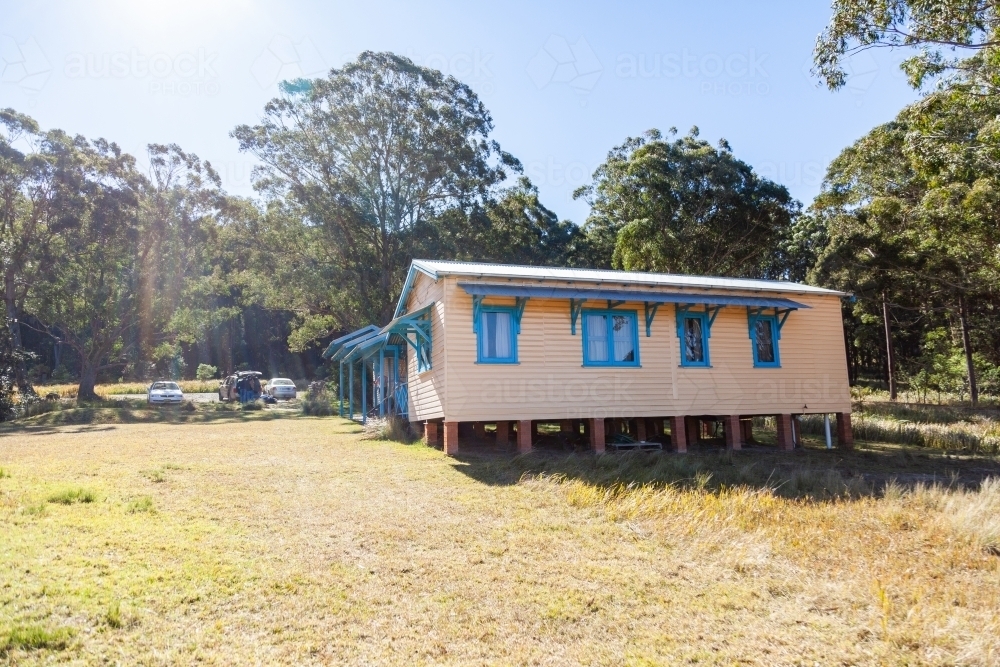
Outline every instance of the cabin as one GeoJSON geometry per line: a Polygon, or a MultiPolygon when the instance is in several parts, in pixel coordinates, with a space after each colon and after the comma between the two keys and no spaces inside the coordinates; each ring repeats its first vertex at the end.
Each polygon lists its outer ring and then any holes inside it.
{"type": "Polygon", "coordinates": [[[840,302],[846,293],[791,282],[618,271],[413,260],[392,321],[382,327],[370,326],[333,341],[323,355],[340,365],[340,412],[363,421],[372,415],[404,417],[448,454],[490,442],[523,454],[542,441],[581,441],[598,453],[608,446],[653,445],[682,452],[704,440],[737,450],[753,440],[753,417],[773,417],[779,448],[792,449],[797,441],[796,416],[825,414],[830,446],[830,415],[834,415],[838,445],[852,447],[850,394],[840,302]]]}

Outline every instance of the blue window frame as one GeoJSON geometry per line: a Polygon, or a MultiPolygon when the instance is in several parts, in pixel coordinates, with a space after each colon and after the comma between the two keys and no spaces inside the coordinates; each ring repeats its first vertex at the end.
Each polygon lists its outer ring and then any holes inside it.
{"type": "Polygon", "coordinates": [[[754,366],[764,368],[775,368],[780,367],[780,359],[778,343],[780,336],[780,326],[776,315],[750,313],[749,318],[749,333],[752,344],[752,350],[754,366]]]}
{"type": "Polygon", "coordinates": [[[518,363],[517,354],[517,344],[516,309],[511,307],[491,306],[481,306],[478,314],[477,331],[477,363],[485,363],[508,364],[518,363]]]}
{"type": "Polygon", "coordinates": [[[710,367],[710,359],[709,342],[711,321],[707,312],[696,312],[684,311],[678,313],[678,336],[680,340],[681,356],[681,366],[688,367],[710,367]]]}
{"type": "Polygon", "coordinates": [[[582,310],[583,328],[583,366],[615,366],[634,367],[640,365],[638,339],[637,316],[636,311],[600,310],[582,310]]]}

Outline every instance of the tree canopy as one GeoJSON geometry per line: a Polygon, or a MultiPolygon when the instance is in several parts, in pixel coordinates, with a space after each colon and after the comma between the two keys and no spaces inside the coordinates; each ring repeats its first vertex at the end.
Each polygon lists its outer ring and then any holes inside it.
{"type": "Polygon", "coordinates": [[[383,321],[390,315],[418,230],[449,209],[467,210],[487,203],[493,191],[509,174],[521,171],[520,163],[490,138],[494,122],[483,104],[466,84],[393,54],[365,52],[358,59],[322,79],[287,82],[282,88],[284,95],[266,104],[263,121],[255,126],[238,126],[233,133],[242,150],[253,153],[264,165],[255,171],[255,187],[266,196],[281,200],[321,235],[327,283],[318,288],[327,294],[312,300],[338,326],[364,320],[383,321]]]}
{"type": "Polygon", "coordinates": [[[696,127],[688,135],[668,142],[658,130],[651,130],[642,137],[631,138],[611,151],[594,175],[594,183],[577,191],[576,196],[585,198],[592,208],[585,229],[590,242],[591,263],[629,270],[768,278],[787,277],[791,268],[781,248],[799,207],[784,187],[757,175],[749,165],[737,159],[724,139],[716,148],[700,138],[696,127]]]}
{"type": "MultiPolygon", "coordinates": [[[[950,72],[967,72],[983,64],[983,59],[969,59],[977,51],[992,50],[1000,44],[1000,14],[995,3],[987,1],[949,0],[834,0],[832,18],[817,40],[814,53],[815,71],[824,84],[835,90],[846,84],[845,60],[866,49],[885,47],[911,47],[919,51],[902,64],[913,86],[919,87],[932,78],[950,72]]],[[[992,53],[987,59],[995,59],[992,53]]]]}

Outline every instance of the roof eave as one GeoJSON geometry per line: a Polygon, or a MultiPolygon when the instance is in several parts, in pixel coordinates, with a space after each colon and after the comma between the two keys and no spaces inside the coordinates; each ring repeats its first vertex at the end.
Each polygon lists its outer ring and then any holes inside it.
{"type": "MultiPolygon", "coordinates": [[[[812,294],[845,297],[853,296],[851,293],[832,290],[826,288],[798,289],[799,283],[783,283],[775,280],[775,285],[774,289],[746,286],[700,285],[672,285],[672,287],[681,288],[717,290],[740,290],[758,292],[784,292],[800,294],[812,294]]],[[[465,272],[438,270],[436,276],[460,276],[472,278],[480,278],[514,280],[529,280],[592,283],[622,284],[622,280],[595,278],[578,279],[543,276],[522,276],[514,277],[500,273],[470,272],[465,272]]],[[[637,284],[652,286],[662,286],[661,283],[650,281],[628,281],[637,284]]]]}
{"type": "Polygon", "coordinates": [[[411,260],[411,264],[396,308],[393,314],[393,319],[397,318],[405,312],[406,303],[415,281],[417,272],[423,273],[436,282],[439,277],[439,272],[432,269],[420,260],[411,260]]]}

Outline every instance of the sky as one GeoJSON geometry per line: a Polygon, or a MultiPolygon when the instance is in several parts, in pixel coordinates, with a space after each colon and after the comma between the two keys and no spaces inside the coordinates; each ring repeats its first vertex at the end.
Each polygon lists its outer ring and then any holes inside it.
{"type": "Polygon", "coordinates": [[[392,51],[452,75],[473,87],[494,117],[494,139],[521,161],[545,204],[562,218],[583,224],[589,211],[586,202],[572,198],[614,146],[651,128],[686,132],[694,125],[711,144],[725,137],[735,154],[762,175],[783,184],[806,206],[819,191],[826,166],[841,150],[917,97],[897,67],[905,52],[869,51],[850,61],[847,87],[835,93],[820,87],[810,71],[813,42],[830,17],[829,2],[806,0],[666,2],[340,2],[308,0],[96,0],[92,1],[0,0],[0,107],[12,107],[32,116],[45,128],[112,140],[141,159],[147,143],[175,143],[213,163],[231,193],[252,196],[252,157],[240,153],[229,132],[238,124],[256,122],[281,79],[320,76],[366,50],[392,51]]]}

